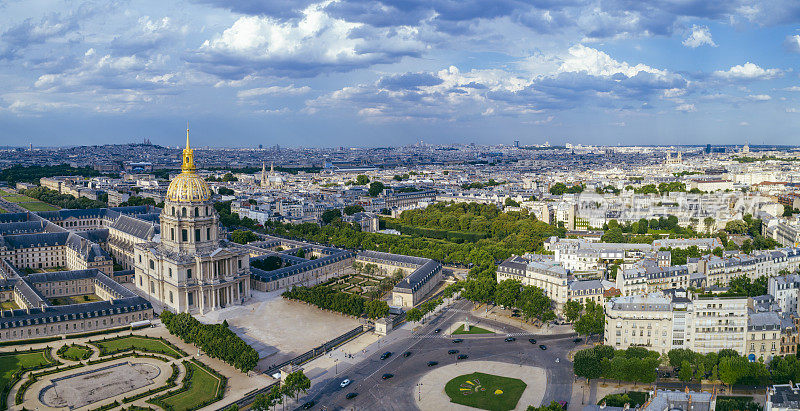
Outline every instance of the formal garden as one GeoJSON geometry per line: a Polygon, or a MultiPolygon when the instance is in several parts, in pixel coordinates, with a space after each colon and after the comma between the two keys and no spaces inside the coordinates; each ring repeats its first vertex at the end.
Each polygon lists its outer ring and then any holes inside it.
{"type": "Polygon", "coordinates": [[[488,334],[494,334],[494,332],[480,327],[474,326],[469,326],[469,330],[465,330],[465,325],[461,325],[452,332],[453,335],[457,335],[488,334]]]}
{"type": "Polygon", "coordinates": [[[515,409],[520,398],[527,387],[526,383],[518,379],[476,372],[471,374],[467,374],[456,377],[447,382],[445,386],[445,391],[451,402],[480,409],[495,411],[506,411],[515,409]]]}
{"type": "Polygon", "coordinates": [[[30,211],[49,211],[58,210],[59,208],[25,195],[18,195],[3,191],[0,195],[6,201],[17,204],[22,207],[30,211]]]}

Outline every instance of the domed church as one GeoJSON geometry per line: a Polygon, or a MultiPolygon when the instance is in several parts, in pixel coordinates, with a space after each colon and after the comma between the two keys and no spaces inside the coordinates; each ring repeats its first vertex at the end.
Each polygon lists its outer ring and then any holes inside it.
{"type": "Polygon", "coordinates": [[[240,304],[250,297],[249,269],[249,252],[235,243],[219,239],[219,216],[214,207],[209,186],[196,172],[192,150],[189,143],[189,131],[187,127],[186,147],[183,151],[181,173],[170,182],[160,217],[160,238],[153,241],[136,244],[134,248],[135,285],[148,296],[152,303],[158,301],[163,308],[175,312],[203,313],[234,304],[240,304]]]}

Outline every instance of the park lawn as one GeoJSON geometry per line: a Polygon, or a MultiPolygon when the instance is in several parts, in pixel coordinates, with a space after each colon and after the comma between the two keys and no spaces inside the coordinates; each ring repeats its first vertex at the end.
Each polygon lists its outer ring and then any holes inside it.
{"type": "Polygon", "coordinates": [[[0,309],[5,310],[12,310],[21,308],[15,303],[16,302],[9,300],[11,301],[5,301],[1,303],[0,304],[0,309]]]}
{"type": "Polygon", "coordinates": [[[20,206],[30,211],[55,211],[60,210],[60,208],[41,202],[27,202],[19,203],[20,206]]]}
{"type": "Polygon", "coordinates": [[[460,325],[452,334],[453,335],[466,334],[494,334],[494,332],[480,327],[474,326],[470,326],[470,330],[469,331],[465,331],[464,329],[464,325],[460,325]]]}
{"type": "Polygon", "coordinates": [[[445,384],[445,392],[453,403],[459,404],[481,409],[495,411],[506,411],[515,409],[519,400],[527,386],[526,382],[516,379],[477,372],[475,373],[462,375],[454,378],[445,384]]]}
{"type": "Polygon", "coordinates": [[[194,406],[205,402],[215,397],[220,383],[219,379],[204,369],[193,362],[189,362],[188,367],[192,368],[191,384],[188,390],[160,399],[165,403],[173,407],[175,411],[182,411],[194,408],[194,406]]]}
{"type": "Polygon", "coordinates": [[[49,299],[50,303],[53,305],[64,305],[81,304],[89,302],[103,301],[101,298],[94,294],[85,294],[87,295],[82,295],[62,297],[56,297],[49,299]]]}
{"type": "Polygon", "coordinates": [[[135,336],[126,337],[102,341],[93,342],[93,344],[106,351],[115,352],[121,350],[126,350],[132,348],[135,350],[157,353],[166,353],[176,358],[180,358],[184,355],[178,352],[161,341],[157,339],[146,338],[135,336]]]}
{"type": "Polygon", "coordinates": [[[3,199],[9,202],[15,203],[28,202],[36,202],[37,200],[33,198],[23,195],[8,195],[3,197],[3,199]]]}
{"type": "Polygon", "coordinates": [[[92,351],[89,347],[84,346],[80,345],[70,345],[68,349],[63,353],[62,352],[61,357],[67,359],[75,361],[79,361],[91,355],[92,351]]]}
{"type": "Polygon", "coordinates": [[[43,351],[38,351],[36,352],[25,352],[14,354],[0,355],[0,387],[5,387],[11,378],[12,374],[21,368],[32,368],[53,363],[46,358],[43,351]]]}
{"type": "Polygon", "coordinates": [[[0,189],[0,196],[3,196],[10,195],[12,194],[2,189],[0,189]]]}

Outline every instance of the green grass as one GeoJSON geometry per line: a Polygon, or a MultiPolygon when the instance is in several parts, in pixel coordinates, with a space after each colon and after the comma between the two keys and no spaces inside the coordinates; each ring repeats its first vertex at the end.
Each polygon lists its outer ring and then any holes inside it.
{"type": "Polygon", "coordinates": [[[8,195],[3,197],[3,199],[9,202],[15,203],[28,202],[33,202],[37,201],[36,199],[23,195],[8,195]]]}
{"type": "Polygon", "coordinates": [[[481,409],[495,411],[506,411],[514,409],[527,386],[522,380],[477,372],[470,374],[462,375],[454,378],[445,384],[445,391],[453,403],[459,404],[481,409]]]}
{"type": "Polygon", "coordinates": [[[493,334],[495,333],[491,331],[480,327],[474,326],[470,326],[469,332],[464,330],[464,325],[460,325],[452,334],[454,335],[465,334],[493,334]]]}
{"type": "Polygon", "coordinates": [[[13,373],[22,368],[28,369],[52,363],[45,356],[43,351],[38,351],[36,352],[25,352],[16,354],[0,355],[0,387],[4,387],[9,381],[13,373]]]}
{"type": "Polygon", "coordinates": [[[91,355],[93,351],[88,347],[81,345],[70,345],[65,352],[61,353],[60,356],[65,359],[76,361],[79,361],[87,358],[91,355]]]}
{"type": "Polygon", "coordinates": [[[101,298],[94,294],[88,294],[84,295],[73,296],[63,297],[56,297],[48,299],[52,305],[65,305],[80,304],[90,302],[102,301],[101,298]]]}
{"type": "Polygon", "coordinates": [[[116,352],[122,350],[127,350],[132,348],[138,351],[143,351],[157,353],[165,352],[177,358],[183,357],[183,354],[178,352],[171,347],[165,344],[161,340],[134,336],[119,338],[103,341],[97,341],[92,343],[100,348],[103,356],[107,352],[116,352]]]}
{"type": "Polygon", "coordinates": [[[12,300],[11,300],[0,303],[0,309],[5,310],[12,310],[21,308],[12,300]]]}
{"type": "Polygon", "coordinates": [[[4,190],[0,189],[0,196],[3,196],[10,195],[12,194],[4,190]]]}
{"type": "Polygon", "coordinates": [[[191,361],[187,364],[192,370],[191,382],[188,390],[160,399],[165,403],[173,407],[175,411],[183,411],[191,409],[195,406],[210,400],[215,397],[220,383],[219,379],[191,361]]]}
{"type": "Polygon", "coordinates": [[[20,206],[30,211],[55,211],[60,209],[60,208],[52,206],[48,204],[41,202],[30,202],[24,203],[19,203],[20,206]]]}
{"type": "Polygon", "coordinates": [[[644,404],[649,398],[649,394],[646,392],[634,391],[630,391],[625,393],[611,394],[607,395],[596,404],[601,405],[605,400],[606,406],[613,407],[623,407],[627,403],[633,408],[637,408],[644,404]]]}

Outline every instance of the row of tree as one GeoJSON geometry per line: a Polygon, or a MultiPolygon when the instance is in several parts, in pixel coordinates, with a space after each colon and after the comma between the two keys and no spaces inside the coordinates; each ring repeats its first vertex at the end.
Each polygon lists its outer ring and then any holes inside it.
{"type": "Polygon", "coordinates": [[[37,165],[29,166],[15,165],[11,167],[0,170],[0,180],[8,182],[12,186],[19,182],[26,182],[35,184],[39,184],[41,178],[45,177],[62,176],[73,176],[94,177],[102,174],[90,167],[72,167],[67,164],[60,164],[62,165],[44,166],[37,165]]]}
{"type": "Polygon", "coordinates": [[[250,242],[258,240],[258,236],[250,230],[237,229],[231,233],[231,241],[240,244],[246,244],[250,242]]]}
{"type": "Polygon", "coordinates": [[[270,410],[277,405],[283,404],[285,397],[290,397],[297,400],[300,393],[307,393],[311,386],[311,380],[300,370],[287,375],[286,379],[280,384],[274,386],[268,393],[260,394],[256,397],[250,409],[256,411],[266,411],[270,410]]]}
{"type": "Polygon", "coordinates": [[[187,343],[194,344],[211,357],[220,359],[240,370],[246,372],[254,368],[259,360],[259,354],[232,331],[229,328],[226,320],[221,324],[203,324],[188,313],[175,314],[166,310],[161,313],[161,320],[170,333],[177,336],[187,343]]]}
{"type": "Polygon", "coordinates": [[[302,301],[316,306],[320,308],[358,317],[365,316],[372,319],[386,317],[389,311],[388,305],[385,301],[377,300],[368,300],[359,295],[337,291],[327,286],[321,285],[317,285],[312,287],[298,286],[286,291],[282,295],[284,298],[302,301]]]}
{"type": "Polygon", "coordinates": [[[63,208],[78,209],[101,208],[107,207],[107,203],[102,201],[94,200],[84,197],[77,198],[69,194],[62,194],[57,191],[49,189],[45,187],[36,187],[25,190],[21,190],[20,193],[47,203],[63,208]]]}
{"type": "Polygon", "coordinates": [[[642,347],[630,347],[625,350],[615,350],[612,346],[598,345],[594,347],[579,351],[574,355],[573,367],[575,375],[589,379],[602,378],[645,383],[652,383],[656,378],[656,369],[660,363],[660,356],[658,352],[648,350],[642,347]]]}
{"type": "Polygon", "coordinates": [[[573,323],[573,327],[576,332],[582,335],[604,335],[605,314],[603,305],[590,300],[585,305],[578,301],[574,300],[570,300],[565,304],[564,311],[564,315],[566,320],[573,323]]]}

